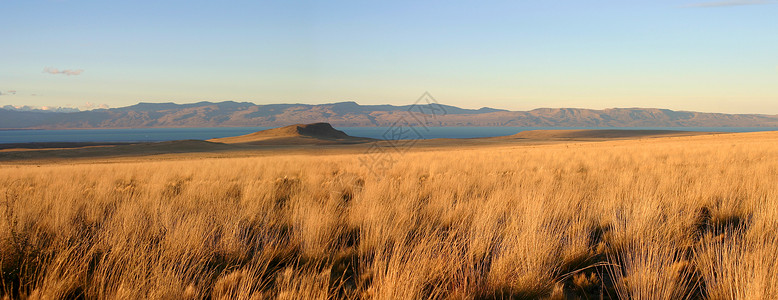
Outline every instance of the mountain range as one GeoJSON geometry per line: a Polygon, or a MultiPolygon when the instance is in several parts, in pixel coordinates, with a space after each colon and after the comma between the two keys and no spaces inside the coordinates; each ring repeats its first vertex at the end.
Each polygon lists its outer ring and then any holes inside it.
{"type": "Polygon", "coordinates": [[[429,104],[400,106],[388,105],[360,105],[354,102],[344,102],[314,105],[304,104],[276,104],[258,105],[253,103],[228,101],[224,102],[203,102],[187,104],[163,103],[142,103],[125,107],[72,112],[65,111],[13,110],[0,107],[0,129],[70,129],[125,128],[263,126],[274,127],[303,123],[326,122],[339,127],[362,126],[391,126],[397,122],[405,122],[410,125],[445,126],[505,126],[528,127],[778,127],[778,115],[708,113],[649,108],[615,108],[599,110],[574,108],[541,108],[528,111],[512,111],[492,108],[468,109],[434,103],[429,104]]]}

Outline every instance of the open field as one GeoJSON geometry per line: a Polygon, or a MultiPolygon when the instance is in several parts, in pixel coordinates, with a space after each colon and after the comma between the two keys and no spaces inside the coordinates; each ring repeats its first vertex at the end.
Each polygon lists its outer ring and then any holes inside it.
{"type": "Polygon", "coordinates": [[[763,132],[613,140],[595,139],[590,135],[554,136],[551,142],[518,137],[465,142],[463,148],[444,141],[426,141],[404,154],[393,154],[397,161],[384,171],[363,166],[364,145],[290,151],[254,150],[199,152],[162,156],[124,157],[91,161],[82,155],[75,165],[48,157],[44,160],[0,165],[0,237],[1,293],[12,298],[51,299],[69,298],[104,299],[325,299],[329,298],[372,299],[481,299],[485,298],[548,299],[778,299],[778,132],[763,132]]]}
{"type": "MultiPolygon", "coordinates": [[[[159,159],[180,158],[185,156],[203,158],[274,156],[279,153],[312,154],[332,153],[349,154],[361,154],[366,152],[367,147],[374,145],[387,149],[395,147],[397,142],[349,136],[325,123],[300,124],[261,131],[241,136],[213,139],[207,141],[197,140],[184,140],[161,142],[119,143],[48,143],[0,144],[0,163],[45,163],[64,162],[71,163],[77,161],[93,162],[97,159],[115,160],[159,159]]],[[[413,145],[415,150],[436,150],[450,148],[456,149],[513,145],[534,145],[576,141],[583,142],[592,142],[622,139],[627,139],[701,135],[714,134],[707,132],[694,132],[651,130],[535,130],[521,132],[514,135],[485,138],[416,140],[413,145]]]]}

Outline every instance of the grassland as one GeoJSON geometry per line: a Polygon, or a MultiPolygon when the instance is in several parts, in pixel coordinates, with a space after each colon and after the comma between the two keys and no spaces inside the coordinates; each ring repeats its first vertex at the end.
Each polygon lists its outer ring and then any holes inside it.
{"type": "Polygon", "coordinates": [[[326,299],[330,298],[373,299],[481,299],[485,298],[548,299],[778,299],[778,133],[747,133],[578,143],[570,142],[542,145],[499,145],[461,149],[444,147],[404,153],[383,173],[360,164],[360,155],[325,152],[318,154],[281,154],[234,158],[198,158],[192,156],[155,160],[3,165],[0,171],[0,263],[2,267],[0,293],[9,298],[50,299],[73,298],[102,299],[326,299]]]}

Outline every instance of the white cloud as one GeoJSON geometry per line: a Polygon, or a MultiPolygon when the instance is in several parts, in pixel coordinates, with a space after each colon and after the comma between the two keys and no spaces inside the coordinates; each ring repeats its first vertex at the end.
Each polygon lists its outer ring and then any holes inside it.
{"type": "Polygon", "coordinates": [[[63,70],[58,70],[57,68],[46,67],[43,72],[56,75],[59,74],[63,74],[69,76],[73,75],[74,76],[79,75],[85,70],[80,69],[74,70],[67,69],[63,70]]]}
{"type": "Polygon", "coordinates": [[[85,104],[78,107],[80,110],[84,110],[103,109],[107,109],[110,107],[106,104],[98,104],[90,102],[86,102],[85,104]]]}
{"type": "Polygon", "coordinates": [[[768,4],[772,1],[760,0],[732,0],[728,1],[705,2],[690,4],[685,7],[703,8],[710,7],[719,7],[734,6],[755,5],[768,4]]]}

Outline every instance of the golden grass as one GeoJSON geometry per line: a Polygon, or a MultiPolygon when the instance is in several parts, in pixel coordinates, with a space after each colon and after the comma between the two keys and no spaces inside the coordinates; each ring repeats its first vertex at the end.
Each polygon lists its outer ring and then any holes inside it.
{"type": "Polygon", "coordinates": [[[281,155],[260,157],[191,159],[67,165],[7,166],[0,167],[0,234],[1,296],[24,299],[96,298],[101,299],[263,299],[267,298],[300,299],[551,298],[688,299],[769,299],[778,297],[778,143],[776,132],[557,145],[484,147],[460,151],[441,149],[406,153],[381,177],[361,165],[357,155],[281,155]]]}

